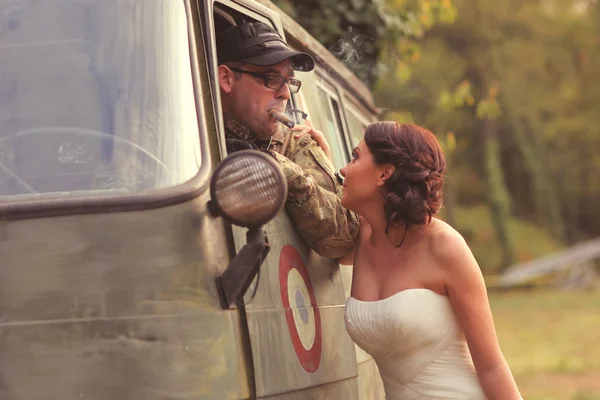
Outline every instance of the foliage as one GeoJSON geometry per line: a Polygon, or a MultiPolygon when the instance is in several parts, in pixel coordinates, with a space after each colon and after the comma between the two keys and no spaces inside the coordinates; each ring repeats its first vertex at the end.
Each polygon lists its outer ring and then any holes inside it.
{"type": "MultiPolygon", "coordinates": [[[[505,202],[504,211],[537,224],[560,241],[574,242],[600,233],[600,210],[595,205],[600,195],[600,181],[596,177],[600,171],[600,115],[596,111],[600,98],[600,7],[599,2],[590,2],[582,13],[582,2],[564,1],[498,1],[454,0],[459,17],[453,25],[436,25],[421,41],[421,57],[406,83],[394,85],[384,78],[376,88],[377,101],[388,111],[384,118],[399,112],[411,114],[413,120],[434,130],[442,139],[447,131],[455,132],[458,144],[452,156],[450,180],[462,205],[480,202],[490,196],[490,186],[504,184],[506,191],[500,190],[496,201],[505,202]],[[487,116],[495,121],[495,137],[490,143],[483,121],[487,116]]],[[[494,207],[494,200],[488,199],[489,206],[494,207]]]]}
{"type": "Polygon", "coordinates": [[[349,67],[357,76],[370,85],[374,84],[385,63],[380,60],[393,60],[396,65],[394,69],[399,81],[405,81],[410,75],[409,64],[420,60],[420,50],[416,40],[438,23],[452,22],[456,17],[456,10],[452,5],[450,0],[309,0],[296,1],[288,0],[274,0],[275,4],[293,17],[306,29],[349,67]]]}
{"type": "Polygon", "coordinates": [[[477,103],[476,112],[477,118],[482,119],[486,119],[495,120],[501,116],[501,109],[500,105],[497,100],[497,93],[498,91],[497,84],[494,84],[489,90],[488,96],[477,103]]]}
{"type": "Polygon", "coordinates": [[[520,243],[511,236],[510,221],[515,217],[535,224],[559,243],[570,243],[600,234],[600,208],[596,206],[600,190],[600,113],[596,113],[600,97],[600,2],[591,0],[495,0],[322,0],[278,0],[291,6],[298,20],[373,88],[376,102],[383,111],[381,118],[416,123],[436,132],[447,153],[449,166],[446,193],[446,212],[453,225],[461,224],[459,213],[451,210],[486,203],[496,224],[496,245],[502,248],[504,259],[496,267],[519,259],[520,243]]]}

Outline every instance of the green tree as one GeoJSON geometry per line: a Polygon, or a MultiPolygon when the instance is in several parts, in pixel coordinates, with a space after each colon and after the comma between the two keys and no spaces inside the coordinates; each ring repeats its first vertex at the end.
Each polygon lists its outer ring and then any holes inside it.
{"type": "Polygon", "coordinates": [[[600,210],[596,205],[600,190],[600,113],[596,113],[600,99],[600,5],[599,1],[567,0],[460,0],[448,1],[404,0],[278,1],[289,5],[298,20],[373,88],[377,105],[384,110],[382,117],[417,123],[437,133],[448,154],[449,164],[446,211],[449,220],[454,220],[452,209],[456,203],[463,208],[486,203],[493,212],[497,236],[503,247],[504,265],[527,256],[517,252],[506,227],[510,216],[524,219],[552,233],[555,238],[574,242],[591,235],[600,235],[600,210]],[[448,132],[455,132],[456,145],[450,150],[448,145],[455,137],[448,132]]]}
{"type": "Polygon", "coordinates": [[[409,65],[420,57],[419,47],[416,41],[423,36],[425,32],[440,22],[450,22],[457,16],[450,0],[295,0],[274,0],[275,4],[295,19],[366,83],[372,86],[378,79],[382,66],[386,67],[386,61],[391,60],[398,65],[394,68],[400,80],[404,79],[409,73],[409,65]]]}

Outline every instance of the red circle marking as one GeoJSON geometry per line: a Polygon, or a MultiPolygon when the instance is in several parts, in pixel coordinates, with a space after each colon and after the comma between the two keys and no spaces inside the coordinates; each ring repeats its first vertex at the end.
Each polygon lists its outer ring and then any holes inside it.
{"type": "Polygon", "coordinates": [[[321,358],[322,346],[322,335],[320,314],[313,288],[308,272],[300,255],[294,247],[288,244],[283,247],[280,254],[279,267],[280,292],[286,317],[287,323],[294,349],[302,367],[309,373],[315,372],[319,367],[321,358]],[[312,347],[308,350],[305,349],[302,343],[295,323],[292,309],[290,307],[290,301],[288,293],[288,274],[292,269],[296,269],[302,277],[309,294],[310,302],[314,312],[315,328],[315,338],[312,347]]]}

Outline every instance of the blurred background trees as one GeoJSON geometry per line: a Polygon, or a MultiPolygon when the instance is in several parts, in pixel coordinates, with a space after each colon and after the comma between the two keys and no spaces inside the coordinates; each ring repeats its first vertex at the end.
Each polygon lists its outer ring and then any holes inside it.
{"type": "Polygon", "coordinates": [[[293,17],[372,88],[378,106],[384,109],[383,117],[426,126],[438,135],[449,157],[447,199],[444,217],[466,237],[485,272],[496,272],[513,263],[528,260],[584,239],[600,235],[600,113],[595,112],[600,105],[600,3],[592,0],[275,0],[276,4],[293,17]]]}

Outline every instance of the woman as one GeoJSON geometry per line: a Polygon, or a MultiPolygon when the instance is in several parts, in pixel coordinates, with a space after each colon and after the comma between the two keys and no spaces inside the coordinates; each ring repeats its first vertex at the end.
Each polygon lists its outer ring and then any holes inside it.
{"type": "Polygon", "coordinates": [[[517,386],[499,347],[482,273],[469,248],[459,233],[446,223],[434,217],[441,207],[445,167],[444,155],[434,135],[421,127],[388,121],[372,123],[366,130],[364,138],[354,150],[352,161],[340,171],[345,178],[342,205],[360,215],[360,230],[355,249],[351,295],[346,304],[346,326],[351,338],[377,362],[388,400],[440,400],[444,399],[497,400],[521,399],[517,386]]]}

